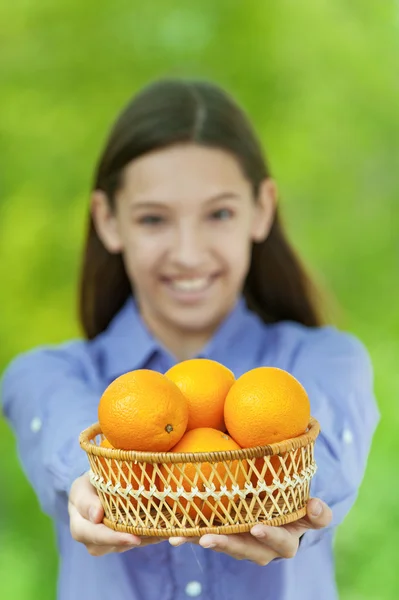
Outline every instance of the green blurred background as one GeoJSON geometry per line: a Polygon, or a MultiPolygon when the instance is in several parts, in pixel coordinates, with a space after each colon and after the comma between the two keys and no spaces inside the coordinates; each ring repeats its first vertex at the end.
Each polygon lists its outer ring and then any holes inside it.
{"type": "MultiPolygon", "coordinates": [[[[260,133],[281,191],[282,211],[293,240],[323,288],[332,296],[334,322],[360,336],[370,351],[375,368],[375,388],[382,416],[358,501],[338,533],[336,546],[337,576],[342,600],[398,599],[399,575],[393,559],[397,552],[397,503],[399,488],[394,444],[399,424],[399,310],[398,110],[399,34],[399,5],[397,0],[340,0],[264,1],[202,0],[198,2],[60,0],[56,3],[15,0],[0,5],[0,33],[3,41],[0,59],[1,102],[0,251],[1,310],[0,331],[0,370],[19,352],[40,344],[57,342],[79,335],[76,320],[76,285],[93,167],[110,123],[132,93],[157,76],[172,75],[207,77],[227,87],[249,112],[260,133]]],[[[52,600],[55,596],[57,559],[51,521],[42,513],[19,464],[14,437],[3,419],[0,423],[0,473],[3,490],[0,523],[0,595],[3,600],[52,600]]]]}

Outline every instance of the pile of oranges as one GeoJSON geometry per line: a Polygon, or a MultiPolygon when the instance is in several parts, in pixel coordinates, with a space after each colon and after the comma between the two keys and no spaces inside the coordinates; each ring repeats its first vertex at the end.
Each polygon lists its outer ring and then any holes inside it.
{"type": "Polygon", "coordinates": [[[116,448],[126,450],[161,452],[176,451],[175,447],[179,443],[179,452],[201,452],[226,449],[227,437],[232,448],[245,448],[277,442],[300,435],[306,431],[310,417],[310,404],[306,391],[294,377],[286,371],[275,367],[259,367],[246,372],[236,380],[233,373],[221,363],[207,359],[192,359],[178,363],[163,375],[157,372],[143,369],[129,372],[119,377],[110,384],[101,397],[98,410],[100,426],[109,443],[116,448]],[[197,434],[186,435],[195,429],[197,434]]]}
{"type": "MultiPolygon", "coordinates": [[[[229,369],[220,363],[207,359],[191,359],[179,363],[164,374],[144,369],[129,372],[119,377],[110,384],[101,397],[98,409],[99,422],[105,438],[102,443],[102,447],[138,451],[191,453],[234,450],[278,442],[303,434],[307,429],[310,418],[310,404],[306,391],[294,377],[286,371],[275,367],[261,367],[250,370],[237,379],[229,369]]],[[[221,462],[218,467],[218,474],[224,485],[245,483],[245,474],[238,472],[235,482],[230,481],[221,462]]],[[[189,491],[191,465],[193,482],[196,466],[188,464],[185,468],[185,479],[179,483],[189,491]]],[[[212,466],[203,461],[201,468],[205,481],[212,466]]],[[[145,486],[148,490],[152,465],[148,463],[149,476],[145,486]]],[[[128,472],[123,472],[122,479],[129,483],[128,472]]],[[[209,503],[202,511],[209,516],[210,508],[209,503]]],[[[162,481],[157,481],[157,488],[162,489],[162,481]]],[[[230,472],[234,472],[234,463],[230,468],[230,472]]]]}

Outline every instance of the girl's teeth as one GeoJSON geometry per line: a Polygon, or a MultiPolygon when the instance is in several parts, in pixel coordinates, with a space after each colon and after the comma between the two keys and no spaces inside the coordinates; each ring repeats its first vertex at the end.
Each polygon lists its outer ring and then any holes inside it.
{"type": "Polygon", "coordinates": [[[206,287],[208,283],[208,278],[195,278],[197,279],[183,280],[175,280],[171,282],[173,288],[180,291],[198,291],[206,287]]]}

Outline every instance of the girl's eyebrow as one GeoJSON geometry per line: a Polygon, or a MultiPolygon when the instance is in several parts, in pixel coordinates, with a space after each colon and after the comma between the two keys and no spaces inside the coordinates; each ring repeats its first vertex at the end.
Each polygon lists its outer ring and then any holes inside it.
{"type": "Polygon", "coordinates": [[[135,202],[130,205],[131,210],[144,209],[155,209],[159,210],[160,209],[164,210],[164,209],[168,208],[166,204],[160,202],[150,201],[142,201],[138,202],[135,202]]]}
{"type": "MultiPolygon", "coordinates": [[[[165,203],[158,201],[144,200],[140,200],[142,201],[131,203],[131,210],[146,209],[159,209],[163,210],[168,208],[166,201],[165,203]]],[[[229,192],[222,192],[211,197],[206,200],[204,204],[211,204],[223,200],[237,200],[241,197],[237,193],[228,191],[229,192]]]]}
{"type": "Polygon", "coordinates": [[[216,195],[209,198],[206,202],[206,204],[210,204],[221,200],[232,200],[230,199],[236,200],[240,199],[240,195],[235,192],[229,191],[225,191],[227,192],[222,192],[216,195]]]}

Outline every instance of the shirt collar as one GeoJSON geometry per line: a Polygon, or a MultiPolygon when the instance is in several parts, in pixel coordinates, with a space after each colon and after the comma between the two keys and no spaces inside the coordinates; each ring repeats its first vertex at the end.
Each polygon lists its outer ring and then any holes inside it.
{"type": "Polygon", "coordinates": [[[142,367],[152,354],[157,351],[160,347],[156,340],[151,334],[140,317],[134,298],[130,296],[123,306],[111,321],[106,330],[100,335],[98,339],[104,372],[105,377],[111,381],[122,374],[142,367]]]}
{"type": "Polygon", "coordinates": [[[248,311],[244,298],[240,297],[233,308],[221,323],[200,354],[201,357],[208,358],[212,358],[219,354],[228,352],[229,346],[232,340],[238,333],[243,332],[243,327],[248,311]]]}
{"type": "MultiPolygon", "coordinates": [[[[123,373],[143,367],[155,353],[160,352],[169,353],[149,331],[142,320],[137,306],[133,297],[129,297],[121,309],[112,320],[107,328],[97,339],[99,346],[104,376],[111,381],[123,373]]],[[[244,298],[240,297],[232,310],[222,322],[210,340],[198,354],[199,357],[212,359],[228,365],[230,361],[233,348],[246,346],[246,359],[251,358],[248,354],[256,353],[260,327],[258,316],[248,309],[244,298]],[[245,344],[245,340],[251,340],[251,344],[245,344]]]]}
{"type": "Polygon", "coordinates": [[[221,324],[200,354],[201,357],[212,359],[232,368],[235,358],[239,355],[241,362],[244,358],[247,360],[252,361],[257,354],[259,345],[264,339],[265,326],[259,317],[247,307],[246,301],[244,297],[240,296],[234,307],[221,324]],[[245,358],[242,351],[245,347],[245,358]]]}

